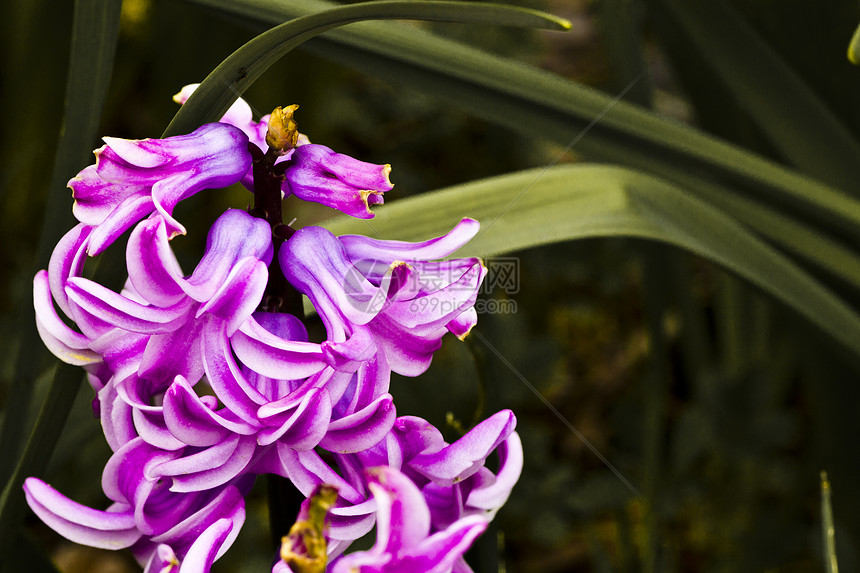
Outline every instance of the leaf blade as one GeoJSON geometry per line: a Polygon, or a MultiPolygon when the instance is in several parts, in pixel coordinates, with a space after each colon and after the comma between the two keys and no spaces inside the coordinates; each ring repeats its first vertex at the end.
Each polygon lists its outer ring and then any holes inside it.
{"type": "Polygon", "coordinates": [[[279,25],[256,37],[231,54],[204,80],[178,112],[165,131],[163,137],[190,132],[201,124],[218,120],[244,91],[269,67],[291,50],[317,35],[337,27],[365,20],[384,19],[412,19],[466,23],[470,22],[529,27],[544,27],[565,30],[570,28],[569,21],[535,10],[502,5],[471,2],[379,0],[375,1],[335,7],[319,12],[304,15],[279,25]]]}
{"type": "Polygon", "coordinates": [[[598,237],[624,236],[652,240],[670,244],[702,256],[726,268],[761,288],[797,311],[855,353],[860,354],[860,317],[846,304],[793,262],[723,212],[666,181],[632,170],[618,167],[582,164],[558,166],[542,170],[532,170],[458,186],[406,199],[378,210],[378,217],[369,222],[338,217],[324,225],[337,234],[371,232],[380,237],[404,240],[421,240],[446,232],[465,214],[483,222],[483,229],[471,242],[458,252],[458,256],[490,256],[561,241],[598,237]]]}

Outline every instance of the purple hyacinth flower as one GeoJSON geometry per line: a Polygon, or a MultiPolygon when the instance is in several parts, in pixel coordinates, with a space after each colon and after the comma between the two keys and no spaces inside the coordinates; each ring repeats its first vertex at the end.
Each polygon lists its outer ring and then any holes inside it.
{"type": "Polygon", "coordinates": [[[443,530],[465,516],[480,516],[489,521],[506,501],[522,470],[522,447],[514,428],[515,420],[511,411],[503,410],[479,424],[453,444],[447,444],[438,430],[423,419],[409,416],[398,418],[388,435],[371,448],[351,454],[335,454],[339,471],[335,471],[315,450],[299,452],[278,443],[277,453],[280,467],[273,465],[268,470],[289,478],[306,497],[323,483],[337,488],[339,495],[337,502],[329,513],[329,540],[348,543],[370,531],[376,509],[374,499],[369,495],[368,484],[363,468],[387,465],[402,472],[422,491],[430,510],[432,532],[443,530]],[[486,461],[494,450],[499,454],[499,469],[494,473],[485,467],[486,461]]]}
{"type": "Polygon", "coordinates": [[[73,212],[79,221],[95,228],[88,244],[88,254],[95,256],[101,252],[126,230],[153,211],[157,211],[165,219],[169,237],[185,233],[184,227],[172,217],[172,211],[178,202],[204,189],[225,187],[239,181],[249,170],[251,163],[247,136],[240,130],[227,124],[211,123],[200,127],[191,134],[160,139],[128,140],[106,137],[104,146],[95,151],[97,162],[82,171],[69,182],[75,201],[73,212]]]}
{"type": "Polygon", "coordinates": [[[300,199],[319,203],[331,207],[356,218],[368,219],[374,216],[369,207],[383,203],[383,193],[394,188],[389,179],[390,165],[378,165],[364,162],[336,152],[325,146],[316,144],[308,144],[296,148],[291,156],[291,165],[286,169],[284,190],[288,190],[300,199]]]}
{"type": "Polygon", "coordinates": [[[65,292],[70,301],[71,315],[82,332],[95,340],[115,336],[116,331],[147,336],[137,370],[139,377],[172,381],[177,374],[196,382],[204,372],[199,344],[208,331],[218,331],[222,337],[228,337],[252,314],[262,297],[268,276],[267,267],[272,256],[271,233],[268,224],[241,211],[229,210],[215,222],[210,232],[206,253],[191,276],[184,278],[169,248],[166,224],[158,215],[141,223],[130,236],[127,254],[131,291],[116,293],[90,280],[74,277],[67,281],[65,292]]]}
{"type": "Polygon", "coordinates": [[[446,256],[470,239],[477,230],[477,222],[465,218],[449,235],[421,243],[363,240],[356,237],[337,238],[328,231],[319,227],[306,227],[300,230],[280,249],[279,260],[287,280],[298,290],[310,298],[326,327],[328,339],[323,346],[330,364],[341,369],[355,368],[354,363],[364,361],[377,354],[384,356],[391,369],[400,374],[415,376],[425,371],[446,332],[465,334],[475,322],[474,303],[486,270],[478,258],[436,262],[424,258],[446,256]]]}
{"type": "Polygon", "coordinates": [[[382,466],[367,470],[368,484],[377,506],[377,533],[375,545],[369,550],[351,553],[341,557],[331,565],[330,573],[450,573],[472,543],[486,529],[488,521],[478,514],[464,517],[443,530],[431,534],[431,522],[430,513],[423,495],[415,484],[402,473],[391,467],[382,466]]]}
{"type": "MultiPolygon", "coordinates": [[[[299,134],[297,147],[287,150],[275,161],[275,165],[290,160],[290,165],[286,171],[282,189],[283,195],[293,194],[301,200],[320,203],[357,218],[368,219],[373,217],[370,206],[384,203],[382,194],[394,188],[389,179],[390,165],[371,164],[334,151],[324,145],[312,144],[304,134],[299,134]]],[[[270,115],[262,116],[259,122],[253,121],[251,107],[239,97],[220,120],[241,129],[258,148],[265,152],[269,149],[265,139],[270,115]]],[[[189,84],[173,97],[177,103],[184,104],[199,84],[189,84]]],[[[253,175],[250,169],[241,181],[248,189],[253,190],[253,175]]]]}

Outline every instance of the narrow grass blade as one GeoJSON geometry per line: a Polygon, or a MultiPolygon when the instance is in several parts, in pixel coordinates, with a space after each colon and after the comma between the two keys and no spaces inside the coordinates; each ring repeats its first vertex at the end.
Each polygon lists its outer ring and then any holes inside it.
{"type": "Polygon", "coordinates": [[[187,133],[204,123],[218,120],[244,91],[271,65],[291,50],[313,37],[336,27],[364,20],[383,19],[408,19],[550,28],[560,30],[570,29],[570,24],[565,20],[539,11],[516,7],[485,3],[442,1],[393,1],[383,0],[338,7],[294,19],[278,26],[254,38],[223,61],[204,81],[177,113],[165,132],[165,136],[187,133]]]}
{"type": "Polygon", "coordinates": [[[789,67],[725,1],[691,2],[680,0],[656,0],[655,4],[672,20],[672,34],[682,34],[690,50],[700,54],[704,68],[717,75],[733,98],[768,138],[771,144],[791,163],[810,175],[850,192],[854,192],[860,175],[860,144],[844,125],[793,70],[789,67]]]}
{"type": "Polygon", "coordinates": [[[820,471],[821,493],[821,508],[823,552],[825,569],[826,573],[838,573],[838,564],[836,555],[835,538],[835,529],[833,517],[831,495],[831,485],[826,471],[820,471]]]}
{"type": "MultiPolygon", "coordinates": [[[[680,123],[672,121],[608,95],[528,65],[503,58],[393,22],[366,22],[329,32],[304,46],[339,63],[393,82],[421,90],[473,114],[527,136],[548,139],[564,147],[576,139],[575,151],[590,158],[634,167],[680,184],[688,191],[699,194],[699,184],[718,189],[721,194],[753,199],[791,216],[796,216],[818,231],[841,234],[852,244],[860,241],[860,203],[846,193],[680,123]]],[[[262,0],[236,0],[227,4],[212,0],[188,0],[219,10],[271,23],[337,6],[323,0],[295,0],[285,3],[262,0]]]]}
{"type": "MultiPolygon", "coordinates": [[[[95,141],[112,70],[118,35],[121,2],[117,0],[77,0],[75,8],[67,85],[64,127],[58,146],[37,253],[37,265],[33,271],[46,267],[53,246],[73,224],[70,195],[65,183],[78,171],[92,161],[92,149],[95,141]]],[[[36,331],[31,308],[23,309],[18,319],[21,343],[12,386],[5,407],[5,418],[0,436],[0,482],[4,482],[11,472],[24,435],[26,422],[25,418],[32,395],[33,382],[46,354],[36,331]]]]}

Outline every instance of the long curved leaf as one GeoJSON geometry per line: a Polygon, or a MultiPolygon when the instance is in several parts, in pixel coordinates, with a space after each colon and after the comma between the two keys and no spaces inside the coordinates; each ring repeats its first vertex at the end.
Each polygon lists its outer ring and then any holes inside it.
{"type": "Polygon", "coordinates": [[[860,143],[810,88],[756,33],[725,0],[714,0],[707,2],[691,2],[683,0],[652,0],[668,17],[673,36],[682,33],[690,50],[699,55],[703,67],[711,69],[720,78],[721,83],[768,138],[770,142],[785,158],[808,174],[851,192],[855,191],[860,174],[860,143]]]}
{"type": "MultiPolygon", "coordinates": [[[[72,223],[66,186],[68,179],[90,160],[93,143],[96,139],[112,70],[119,30],[121,2],[117,0],[77,0],[75,6],[64,119],[64,129],[58,147],[37,254],[37,268],[45,267],[52,248],[72,223]]],[[[15,463],[24,433],[35,380],[42,357],[47,354],[39,339],[32,317],[32,310],[22,309],[19,319],[21,341],[12,387],[5,404],[2,431],[0,435],[0,472],[4,485],[0,499],[0,570],[8,554],[8,545],[17,539],[12,529],[18,523],[23,507],[23,497],[20,486],[26,476],[42,472],[58,439],[71,405],[68,395],[74,395],[82,379],[82,373],[76,368],[60,368],[54,379],[57,390],[48,394],[42,410],[46,414],[31,435],[23,457],[15,463]]]]}
{"type": "Polygon", "coordinates": [[[164,136],[187,133],[204,123],[218,120],[236,100],[265,70],[291,50],[318,34],[346,24],[375,19],[412,19],[466,23],[471,22],[478,23],[566,30],[571,27],[568,21],[537,10],[488,3],[441,1],[411,1],[383,0],[336,7],[300,17],[282,24],[254,38],[225,59],[202,83],[177,113],[165,132],[164,136]]]}
{"type": "MultiPolygon", "coordinates": [[[[75,11],[66,90],[66,106],[64,116],[64,128],[58,146],[33,273],[46,266],[52,249],[59,239],[75,223],[71,213],[67,181],[92,159],[91,151],[97,138],[102,109],[108,89],[119,31],[121,1],[117,0],[80,0],[75,3],[75,11]]],[[[23,309],[18,320],[21,342],[13,384],[7,400],[0,442],[0,478],[5,479],[14,467],[13,462],[19,449],[35,377],[40,365],[40,358],[47,354],[40,341],[32,317],[32,309],[23,309]]]]}
{"type": "Polygon", "coordinates": [[[371,234],[391,239],[416,240],[445,233],[464,215],[481,220],[483,228],[476,238],[457,253],[461,256],[488,256],[556,242],[593,237],[625,236],[661,241],[697,254],[723,266],[761,288],[797,311],[854,352],[860,355],[860,317],[846,304],[786,257],[719,210],[665,181],[630,169],[608,166],[581,164],[526,171],[458,186],[406,199],[378,209],[378,216],[370,222],[341,217],[326,223],[326,227],[338,234],[350,233],[371,234]]]}
{"type": "MultiPolygon", "coordinates": [[[[393,22],[366,22],[333,31],[308,43],[304,47],[359,70],[424,91],[483,118],[526,135],[551,140],[563,146],[576,142],[575,150],[593,159],[625,165],[659,176],[706,200],[715,202],[720,208],[775,244],[828,271],[824,278],[835,276],[858,286],[856,265],[845,265],[860,237],[860,202],[843,192],[704,133],[552,74],[393,22]],[[810,236],[836,256],[824,256],[806,240],[810,236]]],[[[289,4],[267,0],[236,0],[226,5],[215,0],[189,0],[263,22],[273,22],[337,5],[323,0],[292,0],[289,4]]]]}
{"type": "MultiPolygon", "coordinates": [[[[614,98],[599,91],[530,66],[392,22],[364,22],[326,34],[303,46],[338,62],[397,83],[404,83],[440,98],[485,119],[532,137],[545,138],[564,146],[576,139],[576,150],[595,160],[624,164],[671,179],[690,176],[721,185],[724,192],[747,195],[860,239],[860,203],[841,191],[695,129],[614,98]]],[[[211,8],[270,23],[338,6],[324,0],[293,0],[284,3],[267,0],[235,0],[227,4],[214,0],[187,0],[211,8]]]]}

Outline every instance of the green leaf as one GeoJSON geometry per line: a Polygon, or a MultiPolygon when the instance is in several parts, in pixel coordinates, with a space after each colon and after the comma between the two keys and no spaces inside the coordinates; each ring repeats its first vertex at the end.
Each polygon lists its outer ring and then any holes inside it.
{"type": "Polygon", "coordinates": [[[30,476],[42,473],[47,465],[52,453],[70,413],[70,408],[81,385],[83,374],[78,367],[61,363],[54,372],[48,398],[43,404],[37,420],[26,446],[24,454],[15,466],[12,476],[6,483],[0,495],[0,570],[3,570],[4,560],[11,557],[11,544],[15,539],[15,529],[21,523],[25,509],[22,487],[25,479],[30,476]]]}
{"type": "Polygon", "coordinates": [[[582,164],[532,170],[458,186],[406,199],[378,209],[378,216],[369,222],[340,217],[324,224],[336,234],[357,233],[389,239],[421,240],[447,232],[463,215],[475,218],[482,222],[482,229],[475,238],[458,252],[458,256],[490,256],[561,241],[595,237],[626,236],[668,243],[709,259],[751,282],[797,311],[855,353],[860,354],[860,317],[847,305],[789,259],[722,212],[678,187],[657,178],[625,168],[582,164]]]}
{"type": "Polygon", "coordinates": [[[836,555],[835,529],[832,506],[831,495],[831,484],[828,477],[827,472],[822,470],[820,474],[822,532],[823,550],[826,573],[838,573],[838,563],[836,555]]]}
{"type": "MultiPolygon", "coordinates": [[[[119,29],[121,1],[117,0],[77,0],[75,7],[66,94],[64,128],[59,143],[39,241],[35,271],[46,266],[52,249],[60,238],[74,223],[70,210],[70,198],[65,182],[92,160],[91,151],[96,138],[112,69],[119,29]]],[[[0,443],[1,452],[0,475],[5,486],[0,501],[0,543],[7,545],[16,539],[10,530],[18,523],[23,507],[23,496],[19,486],[24,477],[42,472],[52,452],[71,405],[71,400],[65,400],[65,391],[51,392],[43,406],[43,412],[50,412],[49,430],[44,433],[34,433],[23,458],[17,466],[14,461],[22,443],[36,375],[47,352],[41,343],[29,308],[21,311],[18,320],[21,342],[11,389],[4,406],[4,418],[0,443]],[[16,473],[7,481],[13,469],[16,473]]],[[[61,368],[60,385],[77,389],[81,374],[79,369],[61,368]]],[[[7,548],[0,546],[0,561],[7,555],[7,548]]]]}
{"type": "Polygon", "coordinates": [[[187,133],[208,122],[217,121],[246,89],[270,66],[290,51],[316,35],[346,24],[373,19],[412,19],[469,23],[467,22],[565,30],[571,27],[566,20],[538,11],[524,8],[485,3],[413,0],[409,1],[374,1],[338,7],[294,19],[278,26],[254,38],[225,59],[204,81],[177,113],[165,132],[164,136],[187,133]]]}
{"type": "Polygon", "coordinates": [[[855,65],[860,65],[860,26],[858,26],[851,38],[847,52],[847,56],[850,62],[855,65]]]}
{"type": "Polygon", "coordinates": [[[668,30],[673,36],[682,35],[689,51],[699,55],[700,65],[699,74],[710,72],[716,74],[727,91],[768,138],[771,144],[791,163],[810,175],[853,193],[860,175],[860,144],[844,125],[793,70],[789,67],[725,1],[695,2],[680,0],[654,0],[659,12],[668,16],[668,30]]]}
{"type": "MultiPolygon", "coordinates": [[[[544,138],[574,149],[590,158],[621,164],[657,175],[706,200],[719,200],[722,209],[777,243],[817,265],[823,264],[813,249],[800,239],[801,235],[819,238],[832,253],[851,254],[843,242],[852,245],[860,243],[860,202],[841,191],[685,125],[667,119],[587,87],[532,67],[392,22],[367,22],[332,31],[304,46],[344,65],[426,92],[485,119],[531,137],[544,138]],[[752,217],[744,209],[750,203],[762,217],[752,217]],[[754,226],[766,218],[769,222],[760,228],[754,226]]],[[[334,6],[321,0],[295,0],[285,3],[262,0],[237,0],[227,4],[210,0],[191,0],[196,3],[269,23],[334,6]]],[[[824,266],[840,277],[846,268],[835,261],[824,266]]]]}

